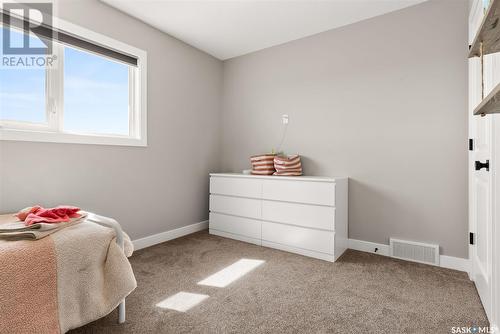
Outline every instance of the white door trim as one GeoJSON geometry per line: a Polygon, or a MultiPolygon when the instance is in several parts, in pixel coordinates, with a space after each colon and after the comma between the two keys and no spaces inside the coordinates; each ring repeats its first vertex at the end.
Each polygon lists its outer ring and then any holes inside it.
{"type": "MultiPolygon", "coordinates": [[[[500,232],[495,227],[499,220],[500,207],[498,203],[500,186],[496,176],[497,165],[495,157],[500,156],[499,148],[496,144],[500,138],[500,128],[496,121],[497,115],[490,115],[483,118],[472,115],[472,111],[482,99],[480,86],[484,87],[484,95],[487,95],[500,80],[498,74],[500,70],[500,58],[498,54],[492,54],[484,57],[484,68],[482,73],[478,58],[469,59],[469,103],[468,107],[469,135],[474,141],[473,151],[469,152],[468,167],[469,202],[469,231],[474,233],[475,239],[474,245],[469,246],[469,255],[471,266],[471,278],[475,284],[491,325],[498,324],[499,302],[499,264],[498,253],[500,249],[496,241],[500,241],[500,232]],[[490,160],[490,167],[488,172],[475,170],[474,166],[475,160],[479,161],[490,160]]],[[[484,15],[483,0],[474,0],[469,17],[469,40],[474,38],[484,15]]]]}

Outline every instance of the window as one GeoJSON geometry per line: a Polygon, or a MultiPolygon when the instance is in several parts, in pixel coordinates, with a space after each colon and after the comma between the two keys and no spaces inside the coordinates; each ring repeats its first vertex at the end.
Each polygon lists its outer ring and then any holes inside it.
{"type": "Polygon", "coordinates": [[[129,113],[129,66],[69,47],[64,47],[64,129],[71,132],[112,134],[121,135],[129,135],[130,126],[129,113]]]}
{"type": "MultiPolygon", "coordinates": [[[[58,29],[50,27],[56,34],[51,39],[30,33],[28,38],[30,47],[43,45],[48,40],[52,41],[52,51],[39,61],[39,57],[2,54],[2,66],[0,66],[0,140],[18,140],[75,143],[146,146],[146,55],[143,51],[62,21],[58,21],[58,29]]],[[[15,28],[0,25],[0,44],[4,46],[3,33],[8,32],[11,46],[22,45],[25,36],[23,31],[15,28]]]]}
{"type": "MultiPolygon", "coordinates": [[[[33,68],[29,70],[7,70],[2,68],[0,71],[0,120],[8,122],[19,122],[35,124],[42,124],[47,122],[46,111],[46,93],[45,89],[46,77],[46,72],[45,68],[33,68]]],[[[18,46],[22,41],[24,35],[12,29],[10,32],[12,44],[18,46]]],[[[3,45],[3,27],[0,36],[1,45],[3,45]]],[[[30,38],[30,43],[35,43],[35,38],[30,38]]]]}

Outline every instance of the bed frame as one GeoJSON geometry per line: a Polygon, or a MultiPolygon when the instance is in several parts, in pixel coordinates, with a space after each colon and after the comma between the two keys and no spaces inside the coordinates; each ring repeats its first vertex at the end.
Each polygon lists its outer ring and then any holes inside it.
{"type": "MultiPolygon", "coordinates": [[[[88,213],[87,219],[97,224],[108,227],[113,228],[115,232],[116,236],[116,242],[119,247],[124,251],[124,240],[123,231],[119,223],[115,220],[111,218],[94,214],[95,213],[88,213]]],[[[118,323],[121,324],[125,322],[126,318],[125,304],[125,300],[124,298],[118,306],[118,323]]]]}

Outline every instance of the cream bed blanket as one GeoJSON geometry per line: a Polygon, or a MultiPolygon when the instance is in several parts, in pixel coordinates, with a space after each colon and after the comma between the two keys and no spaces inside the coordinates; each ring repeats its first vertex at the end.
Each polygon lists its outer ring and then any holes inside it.
{"type": "MultiPolygon", "coordinates": [[[[114,230],[89,221],[85,221],[70,226],[39,240],[0,241],[0,281],[2,285],[0,292],[0,333],[41,333],[64,333],[71,329],[81,326],[109,314],[137,285],[131,266],[127,258],[132,254],[133,247],[129,238],[125,235],[125,254],[116,243],[114,230]]],[[[0,219],[0,225],[13,220],[10,215],[2,215],[0,219]]]]}

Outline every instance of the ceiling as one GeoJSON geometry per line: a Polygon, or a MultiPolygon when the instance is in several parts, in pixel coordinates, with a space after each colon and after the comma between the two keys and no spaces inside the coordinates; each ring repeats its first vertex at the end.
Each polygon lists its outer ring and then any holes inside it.
{"type": "Polygon", "coordinates": [[[195,1],[187,0],[182,1],[164,0],[100,0],[158,29],[214,56],[219,59],[223,60],[242,55],[359,21],[420,3],[426,0],[276,0],[272,1],[256,0],[195,1]]]}

